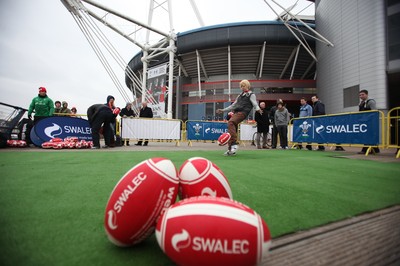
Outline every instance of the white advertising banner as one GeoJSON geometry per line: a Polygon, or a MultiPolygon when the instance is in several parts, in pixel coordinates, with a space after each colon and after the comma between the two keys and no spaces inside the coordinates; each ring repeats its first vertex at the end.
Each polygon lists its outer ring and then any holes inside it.
{"type": "Polygon", "coordinates": [[[257,129],[256,124],[240,124],[240,140],[243,141],[251,141],[253,138],[254,133],[258,130],[257,129]]]}
{"type": "Polygon", "coordinates": [[[174,140],[181,140],[181,120],[148,119],[134,118],[122,118],[121,121],[122,130],[121,131],[121,137],[128,139],[151,139],[174,140]]]}

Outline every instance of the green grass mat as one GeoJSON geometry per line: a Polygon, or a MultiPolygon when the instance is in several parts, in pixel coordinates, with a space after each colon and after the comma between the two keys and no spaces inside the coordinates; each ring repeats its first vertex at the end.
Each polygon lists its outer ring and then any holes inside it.
{"type": "Polygon", "coordinates": [[[171,159],[177,168],[188,158],[198,156],[208,158],[221,168],[228,178],[232,189],[234,198],[256,210],[266,221],[274,237],[296,231],[303,230],[363,213],[400,203],[400,164],[338,158],[332,157],[334,153],[307,152],[294,150],[276,150],[272,151],[240,151],[236,157],[223,157],[220,151],[138,152],[91,151],[67,152],[59,151],[37,152],[0,152],[0,202],[1,206],[0,223],[0,265],[174,265],[162,252],[153,236],[140,245],[129,248],[119,248],[112,245],[107,239],[103,227],[103,222],[105,206],[112,189],[123,174],[140,161],[153,157],[163,157],[171,159]]]}

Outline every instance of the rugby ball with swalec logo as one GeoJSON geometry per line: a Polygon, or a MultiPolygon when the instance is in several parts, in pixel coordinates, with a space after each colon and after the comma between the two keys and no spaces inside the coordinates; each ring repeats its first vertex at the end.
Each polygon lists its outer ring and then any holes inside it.
{"type": "Polygon", "coordinates": [[[105,211],[104,224],[107,236],[111,242],[118,246],[130,246],[142,241],[154,232],[157,220],[161,214],[175,202],[177,197],[179,181],[177,174],[176,168],[170,160],[163,158],[153,158],[144,161],[131,168],[118,182],[111,193],[105,211]]]}
{"type": "Polygon", "coordinates": [[[226,132],[226,133],[221,134],[219,138],[218,137],[218,142],[219,146],[223,146],[227,144],[231,138],[231,137],[230,133],[226,132]]]}
{"type": "Polygon", "coordinates": [[[264,264],[268,258],[269,249],[271,245],[271,236],[266,223],[257,213],[250,208],[238,202],[226,198],[206,197],[202,197],[190,198],[179,202],[173,205],[162,215],[157,224],[156,233],[156,238],[159,245],[166,255],[178,265],[228,265],[233,266],[242,265],[244,266],[264,264]]]}

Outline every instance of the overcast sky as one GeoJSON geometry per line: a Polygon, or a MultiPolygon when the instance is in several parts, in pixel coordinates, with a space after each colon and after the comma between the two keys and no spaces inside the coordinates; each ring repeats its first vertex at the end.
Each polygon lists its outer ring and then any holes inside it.
{"type": "MultiPolygon", "coordinates": [[[[27,108],[33,97],[37,96],[39,86],[47,87],[48,95],[52,100],[68,101],[70,109],[73,105],[78,108],[78,113],[86,114],[86,109],[92,104],[105,102],[107,95],[115,95],[117,107],[125,107],[125,102],[77,25],[70,13],[59,0],[0,0],[0,102],[27,108]]],[[[277,17],[262,0],[196,0],[201,15],[206,26],[232,22],[273,20],[277,17]]],[[[93,0],[137,20],[147,23],[149,0],[93,0]]],[[[173,25],[176,33],[200,27],[188,0],[172,0],[173,25]]],[[[102,29],[127,63],[141,49],[102,25],[102,29]]],[[[169,27],[167,13],[160,8],[154,12],[153,26],[168,33],[169,27]]],[[[109,16],[109,21],[128,31],[134,31],[134,26],[109,16]]],[[[113,63],[115,72],[125,88],[124,71],[113,63]]],[[[298,12],[309,5],[310,1],[300,0],[294,12],[298,12]]],[[[277,0],[281,5],[288,7],[298,0],[277,0]]],[[[313,14],[314,4],[305,10],[302,14],[313,14]]],[[[138,31],[137,37],[143,41],[145,31],[138,31]]],[[[83,4],[88,8],[105,15],[88,4],[83,4]]],[[[160,36],[151,36],[156,40],[160,36]]],[[[130,96],[130,91],[126,89],[130,96]]]]}

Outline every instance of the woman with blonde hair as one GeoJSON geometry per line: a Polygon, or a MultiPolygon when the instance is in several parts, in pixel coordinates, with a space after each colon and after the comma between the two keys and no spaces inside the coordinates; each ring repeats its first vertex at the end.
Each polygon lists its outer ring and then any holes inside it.
{"type": "Polygon", "coordinates": [[[240,87],[242,91],[238,96],[233,104],[223,109],[218,109],[215,111],[219,114],[226,111],[233,111],[233,115],[231,117],[228,122],[228,132],[231,136],[231,137],[228,143],[228,150],[223,155],[228,156],[236,155],[238,149],[237,134],[238,125],[244,120],[245,120],[253,108],[262,115],[262,111],[258,105],[255,94],[250,90],[251,86],[249,80],[242,80],[240,83],[240,87]]]}

